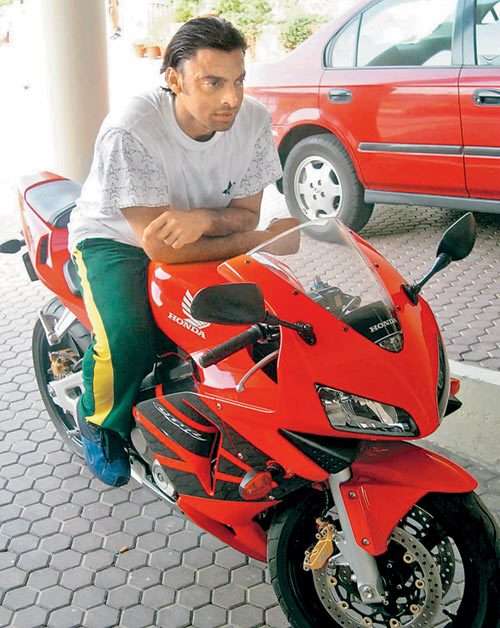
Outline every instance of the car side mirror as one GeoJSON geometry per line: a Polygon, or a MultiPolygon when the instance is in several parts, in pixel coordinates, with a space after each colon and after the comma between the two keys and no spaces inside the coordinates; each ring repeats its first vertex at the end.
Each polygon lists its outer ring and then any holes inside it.
{"type": "Polygon", "coordinates": [[[423,279],[418,282],[411,285],[403,284],[402,288],[412,303],[416,305],[418,302],[418,295],[425,284],[438,272],[446,267],[453,261],[458,261],[466,257],[472,251],[476,237],[476,225],[474,217],[472,213],[468,212],[449,227],[443,236],[438,247],[436,260],[432,268],[423,279]]]}
{"type": "Polygon", "coordinates": [[[195,294],[191,306],[191,314],[195,319],[206,322],[231,325],[255,324],[263,321],[266,317],[266,313],[263,296],[258,285],[253,283],[240,283],[236,284],[222,284],[203,288],[195,294]]]}

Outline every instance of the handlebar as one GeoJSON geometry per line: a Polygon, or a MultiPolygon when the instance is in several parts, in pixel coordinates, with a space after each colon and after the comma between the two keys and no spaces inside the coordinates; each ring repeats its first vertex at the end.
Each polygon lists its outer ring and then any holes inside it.
{"type": "Polygon", "coordinates": [[[199,363],[202,368],[206,368],[219,362],[240,350],[250,345],[264,337],[264,333],[259,325],[254,325],[247,330],[211,349],[200,358],[199,363]]]}

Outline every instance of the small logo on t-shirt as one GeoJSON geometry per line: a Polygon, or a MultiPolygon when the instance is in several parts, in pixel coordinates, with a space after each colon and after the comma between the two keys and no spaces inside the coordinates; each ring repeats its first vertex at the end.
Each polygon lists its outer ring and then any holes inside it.
{"type": "Polygon", "coordinates": [[[229,181],[227,188],[223,191],[223,195],[224,194],[230,195],[231,192],[230,191],[232,187],[234,184],[234,182],[229,181]]]}

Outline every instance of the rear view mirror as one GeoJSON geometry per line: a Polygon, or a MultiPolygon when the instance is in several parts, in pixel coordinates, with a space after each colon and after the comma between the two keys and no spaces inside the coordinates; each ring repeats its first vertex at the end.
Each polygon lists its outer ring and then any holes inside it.
{"type": "Polygon", "coordinates": [[[0,253],[5,253],[10,254],[17,253],[25,244],[25,240],[11,239],[0,244],[0,253]]]}
{"type": "Polygon", "coordinates": [[[462,259],[469,255],[473,248],[476,237],[476,224],[472,213],[470,212],[463,216],[447,229],[440,242],[437,252],[437,256],[444,254],[451,258],[452,261],[457,261],[462,259]]]}
{"type": "Polygon", "coordinates": [[[238,284],[224,284],[212,286],[202,289],[194,296],[191,306],[191,314],[195,319],[206,322],[230,325],[251,324],[262,322],[266,318],[266,313],[263,296],[258,285],[253,283],[240,283],[238,284]]]}
{"type": "Polygon", "coordinates": [[[472,213],[470,212],[463,216],[450,226],[444,234],[438,247],[436,260],[433,266],[426,276],[418,282],[411,285],[403,284],[402,288],[412,303],[416,305],[418,302],[418,295],[425,284],[438,272],[444,269],[453,261],[457,261],[462,259],[469,255],[473,248],[476,237],[476,224],[472,213]]]}

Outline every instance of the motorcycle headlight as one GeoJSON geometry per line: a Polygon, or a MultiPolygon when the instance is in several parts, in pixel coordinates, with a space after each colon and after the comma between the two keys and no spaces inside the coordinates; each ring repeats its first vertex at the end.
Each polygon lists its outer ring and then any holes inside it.
{"type": "Polygon", "coordinates": [[[413,437],[419,435],[419,430],[411,416],[401,408],[354,395],[328,387],[316,385],[318,394],[330,423],[333,428],[344,431],[378,435],[404,437],[404,436],[413,437]]]}

